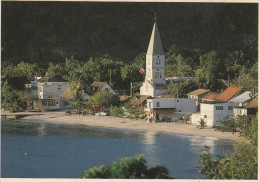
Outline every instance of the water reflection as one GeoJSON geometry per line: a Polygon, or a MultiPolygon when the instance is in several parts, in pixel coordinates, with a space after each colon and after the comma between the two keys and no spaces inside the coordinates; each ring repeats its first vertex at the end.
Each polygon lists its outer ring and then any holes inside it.
{"type": "MultiPolygon", "coordinates": [[[[206,145],[211,147],[212,155],[222,155],[221,141],[213,138],[171,134],[149,131],[139,131],[124,129],[110,129],[99,127],[90,127],[83,125],[77,125],[59,124],[43,122],[9,121],[2,121],[2,177],[24,177],[28,178],[32,177],[69,178],[73,178],[77,177],[85,170],[94,166],[98,166],[103,164],[110,165],[115,161],[123,157],[130,157],[142,153],[144,154],[149,166],[163,165],[168,168],[171,176],[180,179],[197,179],[205,177],[198,173],[199,165],[199,158],[200,150],[206,145]]],[[[225,140],[225,154],[233,150],[232,145],[234,142],[225,140]]]]}
{"type": "Polygon", "coordinates": [[[148,162],[149,160],[149,165],[155,165],[159,163],[160,161],[158,159],[158,150],[161,150],[156,146],[158,146],[156,142],[157,138],[157,133],[159,132],[147,131],[145,132],[143,132],[142,135],[140,142],[141,142],[142,146],[143,153],[147,155],[145,156],[147,160],[148,162]]]}

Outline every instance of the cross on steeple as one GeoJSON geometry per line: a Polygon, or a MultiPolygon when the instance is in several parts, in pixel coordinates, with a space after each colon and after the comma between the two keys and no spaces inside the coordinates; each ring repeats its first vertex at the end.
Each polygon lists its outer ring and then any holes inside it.
{"type": "Polygon", "coordinates": [[[155,19],[154,20],[156,24],[157,18],[157,14],[155,12],[155,19]]]}

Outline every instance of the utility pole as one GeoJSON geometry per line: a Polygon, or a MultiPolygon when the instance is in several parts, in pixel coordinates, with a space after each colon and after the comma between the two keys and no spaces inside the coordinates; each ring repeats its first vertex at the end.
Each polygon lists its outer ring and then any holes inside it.
{"type": "Polygon", "coordinates": [[[132,82],[130,82],[130,96],[132,96],[132,82]]]}
{"type": "Polygon", "coordinates": [[[111,69],[109,70],[110,72],[110,85],[112,88],[112,84],[111,73],[111,69]]]}

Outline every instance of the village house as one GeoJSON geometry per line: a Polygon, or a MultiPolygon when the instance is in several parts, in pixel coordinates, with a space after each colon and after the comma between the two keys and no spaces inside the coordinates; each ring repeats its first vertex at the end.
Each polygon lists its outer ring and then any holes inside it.
{"type": "Polygon", "coordinates": [[[245,92],[239,95],[238,96],[231,99],[230,102],[237,103],[239,104],[239,107],[242,107],[247,105],[252,99],[250,95],[252,93],[249,91],[245,91],[245,92]]]}
{"type": "Polygon", "coordinates": [[[95,93],[99,91],[107,91],[105,90],[112,92],[110,93],[116,94],[112,88],[111,88],[109,84],[106,83],[108,82],[98,82],[96,81],[92,83],[91,86],[91,87],[93,91],[93,93],[95,93]]]}
{"type": "Polygon", "coordinates": [[[152,32],[148,48],[146,55],[146,71],[145,80],[142,85],[140,89],[140,95],[154,97],[162,94],[169,93],[169,91],[167,88],[165,77],[165,57],[161,40],[159,32],[156,21],[155,21],[152,32]]]}
{"type": "Polygon", "coordinates": [[[196,112],[196,101],[195,99],[181,98],[162,98],[158,99],[147,99],[147,107],[145,108],[146,116],[147,114],[147,119],[151,120],[162,121],[177,121],[183,119],[189,119],[189,115],[194,112],[196,112]]]}
{"type": "Polygon", "coordinates": [[[219,125],[218,121],[225,120],[229,120],[233,118],[234,114],[233,108],[238,106],[238,104],[237,103],[225,102],[211,102],[207,103],[200,103],[200,112],[198,113],[192,113],[191,118],[191,124],[198,125],[200,124],[201,119],[205,121],[207,127],[211,127],[219,125]]]}
{"type": "Polygon", "coordinates": [[[62,108],[64,105],[64,99],[63,99],[58,96],[67,91],[67,88],[68,82],[67,82],[61,78],[56,76],[47,76],[43,77],[37,77],[35,81],[31,81],[31,92],[33,97],[35,98],[34,103],[34,107],[38,109],[44,110],[62,108]]]}
{"type": "Polygon", "coordinates": [[[256,114],[258,110],[258,98],[253,99],[248,105],[238,107],[234,107],[234,117],[235,119],[238,115],[242,116],[244,115],[244,116],[256,114]]]}
{"type": "Polygon", "coordinates": [[[188,98],[192,99],[196,99],[196,105],[197,111],[196,109],[197,113],[200,109],[200,103],[202,102],[202,98],[211,90],[205,89],[198,89],[196,90],[191,92],[187,94],[188,96],[188,98]]]}
{"type": "Polygon", "coordinates": [[[217,97],[216,100],[222,102],[227,102],[233,98],[243,93],[244,91],[245,93],[245,89],[242,87],[229,87],[217,97]]]}

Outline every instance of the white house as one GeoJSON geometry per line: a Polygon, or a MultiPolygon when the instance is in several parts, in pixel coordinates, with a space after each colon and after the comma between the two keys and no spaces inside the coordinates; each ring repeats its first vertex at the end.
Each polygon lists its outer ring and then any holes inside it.
{"type": "Polygon", "coordinates": [[[253,99],[250,103],[245,106],[241,107],[242,106],[238,107],[234,107],[234,117],[237,117],[239,115],[243,116],[244,114],[245,116],[248,115],[256,114],[256,113],[258,110],[258,98],[254,98],[256,99],[253,99]]]}
{"type": "Polygon", "coordinates": [[[37,87],[38,98],[41,99],[50,99],[56,97],[57,97],[66,91],[67,91],[68,84],[69,83],[64,80],[58,77],[52,76],[53,77],[45,76],[38,80],[37,87]]]}
{"type": "Polygon", "coordinates": [[[147,116],[148,120],[167,121],[177,121],[184,118],[188,118],[190,113],[196,112],[196,101],[195,99],[181,98],[161,98],[159,99],[147,99],[147,106],[145,109],[147,116]]]}
{"type": "Polygon", "coordinates": [[[146,71],[145,80],[142,85],[140,89],[140,95],[151,96],[153,97],[167,93],[169,93],[169,90],[167,89],[165,77],[165,57],[161,40],[157,24],[155,21],[153,28],[148,48],[146,55],[146,71]]]}
{"type": "Polygon", "coordinates": [[[227,103],[219,102],[214,102],[210,103],[200,103],[200,112],[198,113],[193,113],[191,116],[191,123],[195,125],[199,125],[199,123],[203,118],[206,123],[207,127],[212,127],[218,125],[218,122],[216,121],[224,120],[228,120],[232,119],[234,115],[233,108],[233,107],[237,107],[238,105],[237,103],[225,102],[227,103]]]}
{"type": "Polygon", "coordinates": [[[106,83],[108,82],[98,82],[96,81],[91,84],[91,85],[93,92],[104,91],[108,90],[109,91],[114,94],[116,94],[112,88],[111,88],[109,84],[106,83]]]}

